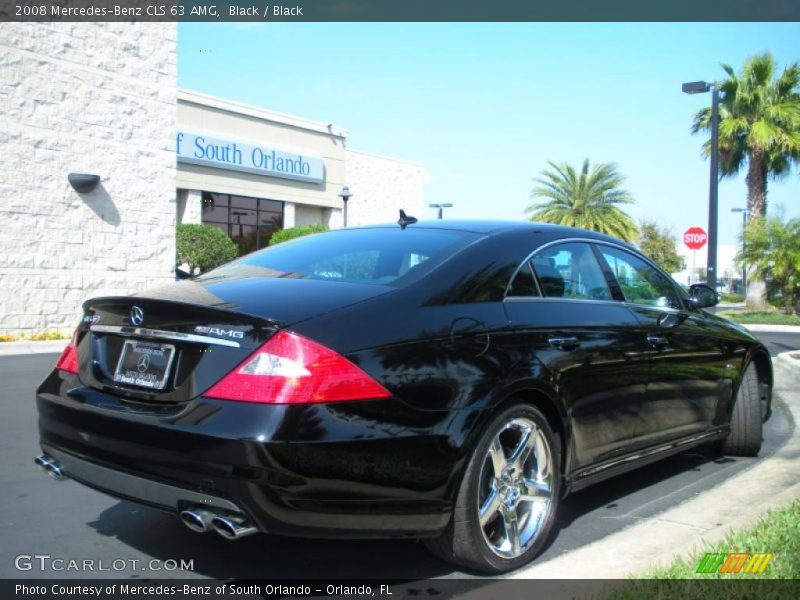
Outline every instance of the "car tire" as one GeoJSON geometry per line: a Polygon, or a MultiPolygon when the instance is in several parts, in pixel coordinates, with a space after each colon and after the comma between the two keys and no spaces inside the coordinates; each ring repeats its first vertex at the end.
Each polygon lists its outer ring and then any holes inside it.
{"type": "Polygon", "coordinates": [[[447,561],[472,570],[496,574],[516,569],[532,560],[542,549],[553,526],[561,489],[561,443],[543,414],[530,404],[516,403],[499,411],[487,424],[470,456],[457,493],[452,517],[444,533],[437,538],[424,541],[431,553],[447,561]]]}
{"type": "Polygon", "coordinates": [[[722,443],[722,453],[737,456],[757,456],[761,448],[762,442],[762,422],[760,388],[757,371],[755,365],[751,363],[746,369],[739,387],[732,410],[729,435],[722,443]]]}

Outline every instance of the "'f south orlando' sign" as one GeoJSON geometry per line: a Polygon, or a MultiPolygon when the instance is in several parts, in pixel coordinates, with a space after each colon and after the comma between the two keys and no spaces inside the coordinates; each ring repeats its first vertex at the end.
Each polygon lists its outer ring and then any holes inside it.
{"type": "Polygon", "coordinates": [[[178,162],[235,170],[269,176],[318,183],[324,183],[324,163],[323,158],[279,150],[258,145],[254,145],[211,137],[201,134],[179,131],[176,137],[176,153],[178,162]]]}

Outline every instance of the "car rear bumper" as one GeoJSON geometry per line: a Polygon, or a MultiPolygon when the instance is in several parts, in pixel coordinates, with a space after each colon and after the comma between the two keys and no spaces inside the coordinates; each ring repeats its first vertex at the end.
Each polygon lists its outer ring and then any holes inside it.
{"type": "Polygon", "coordinates": [[[199,506],[216,509],[225,513],[242,513],[241,509],[232,501],[201,492],[181,488],[176,486],[147,479],[102,466],[64,451],[42,444],[42,449],[48,459],[52,459],[63,475],[85,485],[112,495],[166,510],[177,510],[191,506],[199,506]]]}
{"type": "Polygon", "coordinates": [[[41,447],[46,454],[59,461],[67,477],[109,494],[174,512],[189,506],[210,506],[225,512],[241,512],[261,531],[285,535],[320,537],[423,537],[439,534],[449,521],[452,496],[463,459],[463,451],[448,430],[461,425],[443,413],[424,413],[393,399],[309,405],[268,405],[200,398],[179,406],[135,403],[84,386],[76,376],[55,370],[36,391],[41,447]]]}

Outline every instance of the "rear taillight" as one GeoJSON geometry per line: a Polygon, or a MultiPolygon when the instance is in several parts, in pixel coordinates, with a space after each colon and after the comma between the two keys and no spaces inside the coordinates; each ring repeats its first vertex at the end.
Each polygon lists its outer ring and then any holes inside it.
{"type": "Polygon", "coordinates": [[[203,395],[213,398],[251,402],[281,404],[315,403],[386,398],[392,396],[387,390],[358,367],[337,353],[311,340],[293,333],[280,331],[241,364],[203,395]]]}
{"type": "Polygon", "coordinates": [[[79,373],[77,345],[78,331],[76,330],[70,342],[65,348],[56,364],[56,369],[75,374],[79,373]]]}

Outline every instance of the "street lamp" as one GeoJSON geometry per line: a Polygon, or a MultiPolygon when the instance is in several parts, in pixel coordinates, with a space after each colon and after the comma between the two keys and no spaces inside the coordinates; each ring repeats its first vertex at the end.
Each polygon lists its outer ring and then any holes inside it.
{"type": "Polygon", "coordinates": [[[352,194],[351,194],[348,186],[343,186],[341,192],[337,195],[342,198],[344,204],[343,217],[343,225],[346,229],[347,225],[347,220],[348,210],[347,208],[349,199],[351,198],[352,194]]]}
{"type": "Polygon", "coordinates": [[[443,208],[448,208],[453,207],[453,203],[443,203],[441,204],[429,204],[429,207],[438,209],[438,218],[440,221],[443,217],[443,208]]]}
{"type": "Polygon", "coordinates": [[[717,244],[718,190],[719,112],[719,92],[714,84],[703,81],[682,83],[682,92],[689,94],[711,92],[712,96],[711,105],[711,141],[710,164],[709,199],[707,283],[712,289],[716,290],[717,275],[716,271],[717,263],[717,244]]]}
{"type": "Polygon", "coordinates": [[[747,268],[744,258],[745,250],[745,234],[748,216],[748,212],[746,208],[732,208],[730,212],[742,214],[742,286],[743,294],[747,294],[747,284],[746,280],[747,268]]]}

